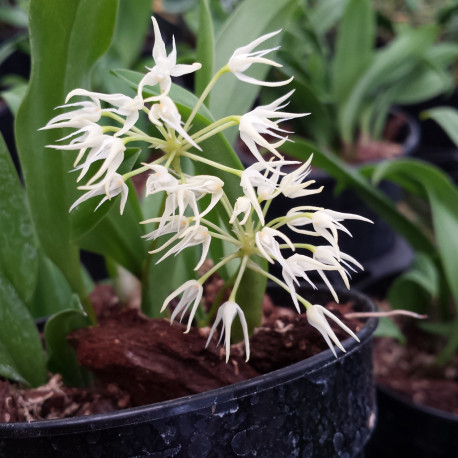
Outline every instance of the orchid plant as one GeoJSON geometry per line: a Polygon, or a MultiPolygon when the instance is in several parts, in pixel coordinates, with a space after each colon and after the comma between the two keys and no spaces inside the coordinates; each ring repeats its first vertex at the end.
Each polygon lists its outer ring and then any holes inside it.
{"type": "Polygon", "coordinates": [[[283,216],[268,220],[267,211],[272,200],[281,195],[292,199],[309,196],[320,192],[307,177],[311,168],[312,156],[304,164],[283,158],[279,148],[288,140],[288,132],[279,125],[283,121],[308,115],[283,111],[295,91],[290,91],[268,105],[258,106],[248,113],[225,116],[200,129],[193,128],[193,120],[209,94],[222,75],[230,73],[243,84],[266,86],[286,86],[293,78],[283,81],[264,81],[247,75],[246,71],[253,65],[281,66],[265,56],[278,48],[258,49],[281,31],[269,33],[235,50],[225,65],[216,72],[185,121],[171,95],[172,78],[196,72],[202,67],[200,63],[178,64],[175,41],[168,55],[157,20],[152,17],[155,40],[152,54],[155,63],[141,79],[133,97],[122,94],[106,94],[80,89],[71,90],[64,104],[57,108],[66,110],[52,119],[42,129],[70,128],[75,130],[48,148],[77,152],[72,172],[78,172],[77,183],[86,180],[78,189],[85,192],[70,206],[70,213],[89,199],[101,197],[96,210],[107,201],[120,195],[120,214],[124,211],[129,192],[128,181],[141,174],[147,174],[145,197],[161,194],[163,202],[160,213],[141,222],[154,227],[143,237],[156,243],[150,254],[161,253],[158,264],[170,256],[179,254],[189,247],[201,247],[201,256],[194,269],[199,275],[186,281],[165,299],[162,310],[171,309],[171,323],[179,316],[183,319],[187,312],[187,333],[199,308],[204,291],[203,286],[212,275],[231,265],[234,272],[227,301],[214,307],[209,313],[216,316],[207,341],[208,346],[217,327],[222,324],[220,339],[224,338],[227,362],[230,355],[231,327],[237,314],[242,326],[247,361],[250,354],[248,325],[245,311],[236,300],[243,277],[249,269],[276,283],[288,291],[298,312],[306,310],[309,323],[320,332],[336,356],[333,343],[345,351],[325,318],[331,319],[356,340],[357,336],[335,316],[319,304],[312,304],[296,291],[300,278],[315,287],[307,273],[317,271],[337,302],[338,297],[325,272],[337,271],[348,288],[349,270],[362,267],[356,260],[338,249],[338,231],[349,233],[341,222],[347,219],[370,221],[357,215],[341,213],[311,205],[294,207],[283,216]],[[238,127],[241,140],[258,161],[244,170],[227,166],[202,154],[204,141],[233,126],[238,127]],[[156,151],[150,159],[124,173],[119,171],[126,157],[126,145],[141,145],[156,151]],[[211,253],[210,246],[217,239],[231,247],[223,257],[214,260],[204,273],[201,268],[211,253]],[[281,230],[286,227],[298,233],[319,237],[318,245],[292,242],[281,230]],[[225,191],[225,176],[234,175],[240,184],[240,194],[234,201],[225,191]],[[259,259],[282,266],[282,278],[277,278],[261,266],[259,259]],[[154,136],[137,125],[141,116],[147,117],[154,129],[154,136]],[[203,164],[215,171],[215,175],[195,173],[195,164],[203,164]],[[147,88],[155,90],[155,96],[145,92],[147,88]],[[273,155],[269,159],[262,150],[266,150],[273,155]],[[265,136],[276,138],[271,143],[265,136]]]}

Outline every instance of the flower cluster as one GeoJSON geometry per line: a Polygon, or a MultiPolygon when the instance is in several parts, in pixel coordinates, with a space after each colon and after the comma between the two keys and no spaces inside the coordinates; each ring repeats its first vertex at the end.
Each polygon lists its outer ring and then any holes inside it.
{"type": "Polygon", "coordinates": [[[197,273],[208,256],[212,240],[219,239],[233,246],[232,253],[216,261],[208,271],[199,277],[187,281],[166,298],[162,310],[178,302],[171,315],[171,323],[181,313],[181,320],[188,312],[188,332],[202,299],[204,284],[211,275],[230,263],[237,266],[228,300],[218,307],[207,345],[211,340],[217,326],[222,323],[221,340],[224,336],[227,360],[230,352],[231,326],[236,316],[240,318],[244,336],[247,360],[249,356],[248,328],[243,309],[236,301],[241,281],[248,268],[283,286],[288,291],[298,312],[301,304],[305,307],[309,321],[323,336],[334,353],[333,343],[345,351],[326,320],[326,315],[357,340],[357,336],[332,314],[319,305],[313,305],[295,291],[301,279],[316,287],[308,275],[311,270],[319,273],[337,301],[337,296],[326,275],[329,271],[337,271],[348,288],[349,271],[362,267],[355,259],[340,251],[338,243],[339,230],[350,234],[341,222],[347,219],[367,220],[357,215],[341,213],[317,207],[297,205],[281,217],[267,221],[266,216],[271,201],[281,195],[289,199],[305,198],[321,191],[308,178],[312,157],[305,163],[284,159],[279,150],[290,134],[278,125],[283,121],[306,115],[281,111],[287,106],[293,90],[268,105],[257,107],[242,116],[238,114],[215,121],[199,131],[192,131],[192,120],[213,86],[224,73],[231,73],[243,83],[271,86],[283,86],[291,81],[267,82],[254,79],[245,73],[252,64],[279,66],[276,62],[263,56],[277,49],[253,50],[280,31],[264,35],[246,46],[236,49],[226,65],[215,74],[185,123],[171,95],[172,78],[200,70],[201,64],[178,65],[175,44],[168,56],[157,22],[153,16],[155,39],[153,50],[154,66],[143,76],[133,97],[122,94],[105,94],[79,89],[70,92],[63,108],[71,110],[52,118],[43,129],[68,127],[76,130],[49,148],[78,151],[73,170],[79,172],[77,181],[88,180],[78,188],[86,192],[71,206],[70,211],[93,197],[103,196],[96,208],[120,193],[120,212],[124,210],[128,196],[127,180],[138,174],[148,173],[144,197],[159,194],[163,197],[162,213],[146,220],[143,224],[154,224],[154,229],[143,237],[149,240],[167,240],[156,244],[151,254],[161,253],[158,262],[189,247],[201,246],[201,257],[194,269],[197,273]],[[232,126],[238,126],[240,137],[257,161],[245,170],[233,169],[201,155],[202,141],[232,126]],[[125,159],[126,145],[131,142],[142,143],[158,151],[154,159],[124,174],[118,172],[125,159]],[[184,159],[214,167],[215,175],[189,175],[182,170],[184,159]],[[240,196],[234,202],[225,194],[223,177],[227,174],[236,175],[240,181],[240,196]],[[297,233],[321,237],[322,245],[295,243],[281,231],[286,227],[297,233]],[[148,135],[135,125],[143,111],[155,128],[157,136],[148,135]],[[256,261],[259,257],[281,266],[281,279],[262,269],[256,261]],[[216,210],[227,218],[225,224],[217,225],[209,215],[216,210]],[[116,125],[98,124],[102,117],[116,125]],[[67,103],[75,97],[85,97],[84,101],[67,103]],[[265,134],[277,139],[274,143],[268,143],[265,134]]]}

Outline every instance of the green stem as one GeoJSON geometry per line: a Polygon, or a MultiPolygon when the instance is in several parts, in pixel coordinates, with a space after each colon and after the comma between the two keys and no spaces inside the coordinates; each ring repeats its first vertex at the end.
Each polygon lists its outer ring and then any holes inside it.
{"type": "Polygon", "coordinates": [[[234,285],[229,298],[229,301],[235,302],[236,294],[246,268],[249,258],[248,256],[244,256],[241,263],[234,285]]]}
{"type": "Polygon", "coordinates": [[[233,254],[224,258],[201,277],[198,280],[199,283],[203,285],[203,284],[212,274],[216,272],[223,266],[240,255],[236,253],[233,254]]]}
{"type": "Polygon", "coordinates": [[[167,158],[164,156],[152,162],[137,169],[131,171],[123,175],[122,176],[124,181],[126,181],[130,178],[134,176],[138,175],[148,170],[150,170],[150,165],[160,164],[162,162],[167,158]]]}
{"type": "Polygon", "coordinates": [[[201,95],[186,123],[183,130],[187,131],[192,121],[196,114],[208,95],[211,90],[219,78],[221,76],[225,73],[229,72],[230,70],[227,65],[219,70],[212,78],[201,95]]]}
{"type": "Polygon", "coordinates": [[[204,163],[218,169],[235,175],[239,177],[241,177],[242,172],[243,171],[226,166],[225,166],[219,163],[202,157],[194,154],[187,151],[179,153],[182,156],[187,157],[193,160],[204,163]]]}

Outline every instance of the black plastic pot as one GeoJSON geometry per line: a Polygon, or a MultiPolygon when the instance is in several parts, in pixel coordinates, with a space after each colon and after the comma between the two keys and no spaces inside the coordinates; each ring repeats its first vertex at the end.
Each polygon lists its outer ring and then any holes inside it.
{"type": "Polygon", "coordinates": [[[455,458],[458,454],[458,415],[456,415],[414,403],[400,393],[386,387],[378,387],[377,392],[378,411],[379,413],[377,423],[374,433],[365,450],[366,458],[399,458],[413,455],[417,458],[455,458]]]}
{"type": "MultiPolygon", "coordinates": [[[[376,414],[372,367],[372,336],[377,324],[377,319],[370,319],[358,335],[361,340],[359,344],[351,339],[342,342],[348,352],[335,359],[330,350],[282,369],[239,383],[200,394],[165,402],[102,415],[26,423],[0,424],[0,456],[9,458],[22,457],[79,457],[134,457],[143,456],[170,457],[175,456],[198,457],[256,456],[269,457],[330,457],[334,456],[351,457],[359,456],[372,431],[376,414]]],[[[353,298],[359,310],[374,310],[372,302],[363,295],[344,292],[340,295],[343,302],[353,298]]],[[[327,291],[306,294],[314,302],[325,303],[331,298],[327,291]]]]}

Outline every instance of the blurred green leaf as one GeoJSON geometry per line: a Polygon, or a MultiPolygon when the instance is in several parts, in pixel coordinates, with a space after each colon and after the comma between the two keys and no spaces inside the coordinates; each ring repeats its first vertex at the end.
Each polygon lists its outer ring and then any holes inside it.
{"type": "Polygon", "coordinates": [[[426,26],[409,30],[399,36],[388,46],[377,53],[372,63],[359,80],[346,100],[339,115],[339,123],[341,135],[343,140],[348,143],[352,141],[358,118],[358,114],[366,97],[370,97],[384,86],[389,87],[392,81],[397,79],[400,75],[404,75],[407,70],[411,68],[412,58],[422,55],[434,41],[437,36],[438,30],[435,26],[426,26]]]}
{"type": "Polygon", "coordinates": [[[375,37],[375,14],[370,0],[350,0],[339,23],[335,57],[333,63],[333,69],[332,76],[334,97],[339,105],[345,100],[357,81],[359,80],[359,76],[364,72],[373,59],[373,52],[375,37]]]}
{"type": "Polygon", "coordinates": [[[432,119],[440,125],[448,135],[458,148],[458,110],[454,108],[450,107],[442,106],[444,107],[437,107],[426,111],[422,113],[422,118],[427,119],[429,118],[432,119]]]}
{"type": "Polygon", "coordinates": [[[405,338],[398,326],[388,317],[380,317],[378,326],[374,334],[375,337],[388,337],[396,339],[401,344],[405,343],[405,338]]]}
{"type": "Polygon", "coordinates": [[[318,35],[323,36],[340,21],[349,0],[320,0],[310,13],[310,19],[318,35]]]}
{"type": "Polygon", "coordinates": [[[52,372],[61,374],[64,382],[69,386],[87,386],[91,380],[91,375],[89,371],[79,366],[75,351],[67,341],[67,335],[72,331],[89,326],[89,320],[82,310],[78,297],[74,294],[72,307],[75,310],[66,310],[59,313],[50,318],[47,322],[44,330],[46,346],[48,354],[48,367],[52,372]]]}
{"type": "Polygon", "coordinates": [[[0,256],[0,269],[3,273],[24,303],[28,303],[33,295],[37,279],[38,265],[38,246],[26,199],[24,190],[20,182],[14,165],[2,136],[0,135],[0,256]]]}
{"type": "MultiPolygon", "coordinates": [[[[202,67],[195,75],[195,92],[197,96],[200,96],[211,79],[214,71],[214,55],[215,51],[214,34],[211,12],[209,7],[208,0],[200,0],[199,32],[197,36],[197,61],[202,63],[202,67]]],[[[205,104],[209,107],[209,98],[207,97],[205,104]]]]}
{"type": "Polygon", "coordinates": [[[0,296],[1,300],[0,315],[0,375],[27,385],[38,386],[46,382],[46,368],[45,357],[38,332],[34,322],[26,306],[13,285],[5,275],[0,265],[0,296]]]}
{"type": "Polygon", "coordinates": [[[27,89],[27,83],[20,83],[0,93],[0,96],[4,99],[13,115],[16,116],[17,112],[22,101],[25,96],[27,89]]]}
{"type": "Polygon", "coordinates": [[[47,255],[63,273],[76,293],[85,294],[81,275],[78,249],[70,241],[70,220],[67,216],[69,207],[76,197],[76,187],[73,178],[67,173],[72,167],[72,155],[45,148],[45,145],[54,143],[63,134],[48,130],[37,131],[52,118],[54,107],[61,105],[69,91],[78,87],[87,87],[91,67],[109,47],[113,34],[116,15],[117,1],[109,0],[75,0],[71,2],[63,2],[59,0],[31,0],[29,22],[30,26],[32,69],[28,91],[17,115],[16,122],[16,140],[33,219],[41,245],[47,255]]]}

